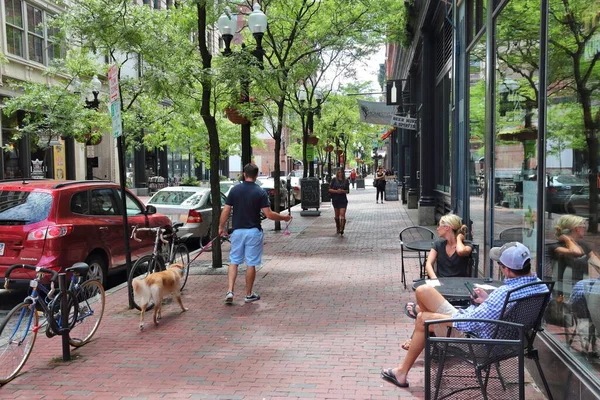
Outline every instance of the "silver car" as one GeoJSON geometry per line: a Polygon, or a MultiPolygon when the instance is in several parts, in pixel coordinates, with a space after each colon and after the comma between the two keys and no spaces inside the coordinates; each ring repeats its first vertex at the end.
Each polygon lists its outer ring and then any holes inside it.
{"type": "MultiPolygon", "coordinates": [[[[205,245],[211,240],[212,204],[210,192],[210,188],[206,187],[182,186],[162,188],[152,196],[147,203],[156,207],[157,211],[169,217],[172,223],[183,222],[184,224],[179,230],[179,236],[191,234],[190,240],[199,240],[201,246],[205,245]]],[[[221,208],[225,203],[226,197],[222,193],[220,194],[221,208]]],[[[231,225],[231,217],[227,227],[229,229],[231,225]]]]}

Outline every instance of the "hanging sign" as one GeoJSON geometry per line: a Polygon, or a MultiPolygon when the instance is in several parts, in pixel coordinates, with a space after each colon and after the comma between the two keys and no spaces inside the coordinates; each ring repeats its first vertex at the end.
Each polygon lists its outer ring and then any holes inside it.
{"type": "Polygon", "coordinates": [[[417,130],[416,123],[417,122],[416,118],[404,117],[406,116],[393,115],[390,124],[395,127],[411,130],[417,130]]]}
{"type": "Polygon", "coordinates": [[[117,138],[122,135],[121,108],[121,103],[119,99],[118,65],[114,64],[109,67],[108,74],[109,85],[110,101],[109,100],[111,117],[113,137],[117,138]]]}

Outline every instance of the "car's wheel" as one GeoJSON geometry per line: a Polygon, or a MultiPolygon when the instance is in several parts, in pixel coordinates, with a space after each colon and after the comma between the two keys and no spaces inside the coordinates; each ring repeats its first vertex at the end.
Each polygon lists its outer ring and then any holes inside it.
{"type": "MultiPolygon", "coordinates": [[[[201,237],[199,241],[200,249],[202,249],[210,242],[211,238],[212,229],[209,225],[207,232],[207,233],[205,236],[201,237]]],[[[207,251],[211,249],[206,249],[207,251]]]]}
{"type": "Polygon", "coordinates": [[[100,281],[103,287],[106,287],[107,283],[108,267],[103,257],[97,254],[91,254],[86,261],[89,266],[88,274],[86,280],[92,279],[100,281]]]}

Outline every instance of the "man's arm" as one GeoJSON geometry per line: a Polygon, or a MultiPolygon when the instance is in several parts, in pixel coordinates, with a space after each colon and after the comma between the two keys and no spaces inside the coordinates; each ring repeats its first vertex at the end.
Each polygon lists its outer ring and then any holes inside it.
{"type": "MultiPolygon", "coordinates": [[[[284,215],[273,212],[270,207],[263,207],[262,210],[266,217],[269,219],[276,221],[288,221],[292,219],[291,215],[287,215],[287,214],[284,215]]],[[[221,215],[221,219],[222,221],[222,217],[221,215]]]]}
{"type": "Polygon", "coordinates": [[[220,216],[219,225],[219,235],[224,237],[227,233],[226,228],[226,224],[228,219],[231,212],[231,206],[226,204],[223,208],[220,216]]]}

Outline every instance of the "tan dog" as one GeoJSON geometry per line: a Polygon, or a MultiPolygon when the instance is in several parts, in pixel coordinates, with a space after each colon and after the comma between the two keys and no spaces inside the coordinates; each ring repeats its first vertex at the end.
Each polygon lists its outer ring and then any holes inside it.
{"type": "Polygon", "coordinates": [[[162,300],[167,294],[172,294],[180,306],[183,313],[189,309],[183,306],[180,294],[180,289],[181,285],[180,281],[183,275],[183,265],[177,263],[169,265],[166,270],[153,273],[143,279],[134,279],[132,283],[134,295],[141,308],[140,321],[140,330],[144,329],[144,314],[151,300],[155,303],[154,314],[154,323],[158,326],[158,319],[161,319],[162,300]]]}

